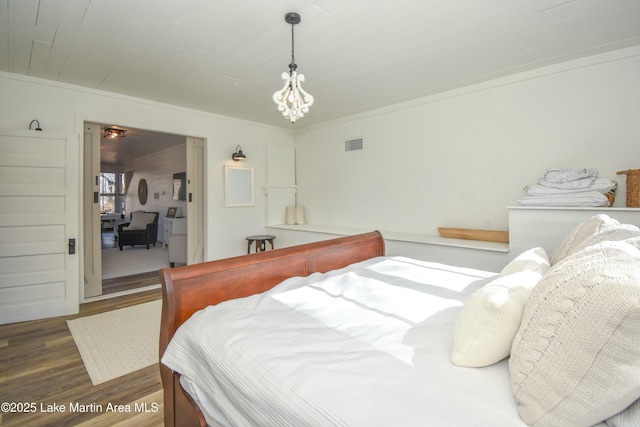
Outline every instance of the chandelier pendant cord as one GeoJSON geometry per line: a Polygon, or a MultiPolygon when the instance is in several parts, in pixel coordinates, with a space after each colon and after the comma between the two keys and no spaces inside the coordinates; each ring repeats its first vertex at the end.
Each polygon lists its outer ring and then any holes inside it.
{"type": "Polygon", "coordinates": [[[298,67],[295,63],[295,50],[294,45],[295,41],[294,30],[295,23],[293,21],[291,24],[291,43],[292,47],[291,52],[291,61],[289,66],[291,71],[296,71],[294,70],[298,67]]]}
{"type": "Polygon", "coordinates": [[[292,23],[291,28],[292,50],[292,54],[291,63],[294,64],[295,62],[295,51],[294,47],[295,39],[294,27],[295,25],[296,24],[292,23]]]}

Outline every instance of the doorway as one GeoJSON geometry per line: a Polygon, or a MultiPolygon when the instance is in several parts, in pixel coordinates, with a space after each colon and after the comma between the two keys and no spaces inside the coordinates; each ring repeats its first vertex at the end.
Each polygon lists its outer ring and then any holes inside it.
{"type": "MultiPolygon", "coordinates": [[[[186,237],[203,235],[203,204],[200,200],[203,193],[203,155],[199,156],[194,163],[191,153],[194,139],[202,148],[205,142],[201,139],[110,124],[85,123],[84,142],[85,153],[84,164],[84,221],[85,275],[83,299],[118,295],[146,289],[159,283],[158,269],[169,266],[167,230],[163,226],[167,217],[175,216],[183,221],[194,222],[195,228],[190,224],[186,237]],[[118,239],[121,228],[131,221],[133,212],[138,211],[157,213],[153,231],[155,244],[145,245],[120,245],[118,239]],[[188,202],[185,197],[177,197],[173,192],[175,176],[186,176],[188,180],[187,191],[196,192],[200,197],[195,197],[199,203],[188,202]],[[145,191],[141,192],[143,182],[145,191]]],[[[190,263],[204,257],[195,249],[189,258],[190,263]]]]}

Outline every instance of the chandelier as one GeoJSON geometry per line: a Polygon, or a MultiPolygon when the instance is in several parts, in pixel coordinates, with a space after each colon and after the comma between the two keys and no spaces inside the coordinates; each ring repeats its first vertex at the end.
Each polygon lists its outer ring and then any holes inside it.
{"type": "Polygon", "coordinates": [[[301,83],[305,81],[304,74],[297,74],[297,66],[295,62],[294,47],[294,26],[300,22],[301,18],[299,14],[293,12],[285,14],[285,21],[291,25],[291,40],[292,52],[291,61],[289,65],[289,72],[282,73],[281,77],[285,84],[282,89],[274,93],[272,99],[276,103],[278,111],[281,112],[282,116],[288,119],[293,123],[304,116],[309,111],[309,107],[313,105],[314,98],[302,88],[301,83]]]}

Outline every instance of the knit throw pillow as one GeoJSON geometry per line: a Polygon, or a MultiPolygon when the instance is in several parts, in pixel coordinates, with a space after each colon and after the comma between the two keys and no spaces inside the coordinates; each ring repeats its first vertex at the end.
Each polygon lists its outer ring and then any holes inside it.
{"type": "Polygon", "coordinates": [[[611,227],[620,226],[619,222],[605,214],[600,214],[589,218],[578,225],[568,234],[557,248],[551,253],[550,260],[551,265],[554,265],[572,253],[574,253],[577,247],[581,245],[584,241],[586,239],[594,234],[611,227]]]}
{"type": "Polygon", "coordinates": [[[498,277],[473,293],[466,301],[455,323],[451,362],[459,366],[478,367],[491,365],[509,356],[513,339],[520,325],[524,308],[532,291],[549,267],[548,256],[543,248],[535,248],[524,252],[509,263],[500,273],[498,277]]]}
{"type": "Polygon", "coordinates": [[[154,222],[155,218],[155,214],[151,213],[146,213],[141,211],[137,211],[132,213],[132,218],[129,226],[123,229],[130,230],[142,230],[146,229],[147,224],[154,222]]]}
{"type": "Polygon", "coordinates": [[[640,397],[640,291],[640,250],[626,241],[598,243],[578,251],[551,267],[533,291],[525,308],[521,326],[514,339],[509,363],[512,388],[522,420],[531,426],[565,425],[593,425],[624,410],[640,397]]]}

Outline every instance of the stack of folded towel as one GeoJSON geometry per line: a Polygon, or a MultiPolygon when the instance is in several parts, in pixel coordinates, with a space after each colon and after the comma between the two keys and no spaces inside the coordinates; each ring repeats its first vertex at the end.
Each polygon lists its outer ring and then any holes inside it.
{"type": "Polygon", "coordinates": [[[547,171],[537,184],[525,187],[526,196],[518,200],[518,204],[524,206],[551,206],[566,207],[577,206],[594,207],[611,206],[615,198],[616,182],[605,178],[598,178],[599,172],[595,169],[558,169],[554,168],[547,171]]]}

